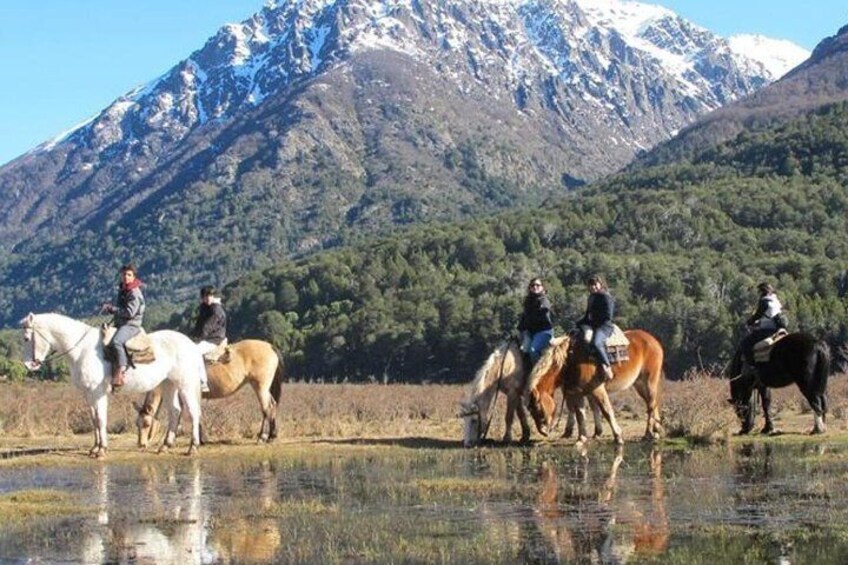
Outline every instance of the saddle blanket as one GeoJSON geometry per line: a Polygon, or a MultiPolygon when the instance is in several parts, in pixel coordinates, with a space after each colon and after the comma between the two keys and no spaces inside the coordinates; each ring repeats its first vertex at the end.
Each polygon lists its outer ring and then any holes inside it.
{"type": "MultiPolygon", "coordinates": [[[[142,328],[140,333],[128,340],[124,345],[131,362],[134,365],[151,363],[155,360],[155,356],[150,338],[142,328]]],[[[107,326],[102,329],[102,341],[107,356],[107,360],[112,361],[110,357],[112,349],[107,347],[117,330],[114,326],[107,326]]]]}
{"type": "MultiPolygon", "coordinates": [[[[621,328],[613,323],[613,333],[606,339],[605,346],[607,353],[612,363],[620,363],[629,360],[629,341],[621,328]]],[[[591,341],[591,330],[584,337],[587,344],[591,341]]]]}
{"type": "Polygon", "coordinates": [[[775,343],[787,335],[788,335],[788,331],[784,329],[780,329],[774,334],[754,344],[753,353],[754,361],[758,363],[764,363],[769,361],[771,349],[775,343]]]}

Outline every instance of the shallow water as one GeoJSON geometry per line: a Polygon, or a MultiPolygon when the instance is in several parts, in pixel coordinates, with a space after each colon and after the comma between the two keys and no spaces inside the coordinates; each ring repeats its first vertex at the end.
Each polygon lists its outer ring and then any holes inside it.
{"type": "Polygon", "coordinates": [[[606,443],[595,444],[583,455],[570,446],[542,445],[527,449],[421,449],[311,445],[300,455],[243,456],[237,446],[227,459],[156,458],[141,464],[94,464],[80,467],[7,469],[0,474],[0,495],[30,489],[53,489],[73,494],[82,507],[78,515],[38,519],[22,525],[5,523],[0,515],[0,561],[182,563],[237,562],[583,562],[602,563],[653,562],[848,563],[848,491],[844,485],[848,463],[843,447],[823,441],[794,446],[767,442],[687,451],[629,444],[620,451],[606,443]]]}

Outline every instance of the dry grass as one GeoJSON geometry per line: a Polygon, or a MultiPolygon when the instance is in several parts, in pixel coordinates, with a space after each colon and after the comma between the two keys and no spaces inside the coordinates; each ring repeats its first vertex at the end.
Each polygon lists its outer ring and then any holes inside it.
{"type": "MultiPolygon", "coordinates": [[[[284,438],[336,439],[377,438],[424,438],[460,440],[461,424],[456,416],[458,404],[465,391],[465,385],[320,384],[288,383],[283,385],[283,396],[278,413],[279,437],[284,438]]],[[[68,384],[26,382],[0,384],[0,433],[7,438],[31,438],[91,433],[91,424],[81,393],[68,384]]],[[[727,399],[729,395],[727,382],[704,373],[695,373],[680,381],[663,383],[661,412],[667,435],[697,441],[713,441],[725,438],[737,430],[739,424],[727,399]]],[[[216,441],[239,441],[256,436],[261,418],[258,402],[251,390],[245,389],[226,399],[203,402],[204,422],[209,439],[216,441]]],[[[811,425],[810,409],[796,387],[774,390],[773,411],[779,429],[802,434],[811,425]]],[[[644,404],[634,391],[625,391],[612,397],[617,416],[628,439],[641,437],[645,426],[644,404]]],[[[848,418],[848,380],[841,375],[832,377],[829,388],[829,427],[838,430],[845,429],[848,418]]],[[[109,434],[134,434],[135,412],[130,402],[141,398],[121,394],[110,397],[109,434]]],[[[499,395],[489,437],[497,440],[503,435],[504,397],[499,395]]],[[[514,438],[520,435],[515,423],[514,438]]]]}

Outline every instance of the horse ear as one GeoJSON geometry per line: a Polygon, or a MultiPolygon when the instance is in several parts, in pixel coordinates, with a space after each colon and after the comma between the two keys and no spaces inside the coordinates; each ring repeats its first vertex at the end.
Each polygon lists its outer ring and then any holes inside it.
{"type": "Polygon", "coordinates": [[[20,325],[25,326],[31,326],[33,322],[34,318],[34,315],[31,311],[27,316],[20,320],[20,325]]]}

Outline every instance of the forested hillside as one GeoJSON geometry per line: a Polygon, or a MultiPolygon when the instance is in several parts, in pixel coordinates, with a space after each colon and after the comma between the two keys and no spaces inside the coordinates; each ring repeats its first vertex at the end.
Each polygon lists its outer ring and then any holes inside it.
{"type": "Polygon", "coordinates": [[[667,351],[667,370],[672,379],[689,369],[725,363],[739,335],[740,324],[756,301],[754,285],[764,278],[775,283],[794,327],[812,331],[838,346],[846,342],[848,318],[848,105],[839,103],[780,127],[756,134],[744,134],[693,161],[647,169],[613,178],[542,208],[468,222],[417,226],[388,239],[369,240],[250,274],[225,288],[233,337],[257,336],[273,341],[286,355],[290,376],[334,380],[350,379],[467,381],[494,345],[514,331],[526,282],[536,274],[546,279],[561,333],[579,316],[585,303],[584,278],[596,271],[607,276],[618,305],[618,321],[624,327],[644,327],[659,337],[667,351]]]}

